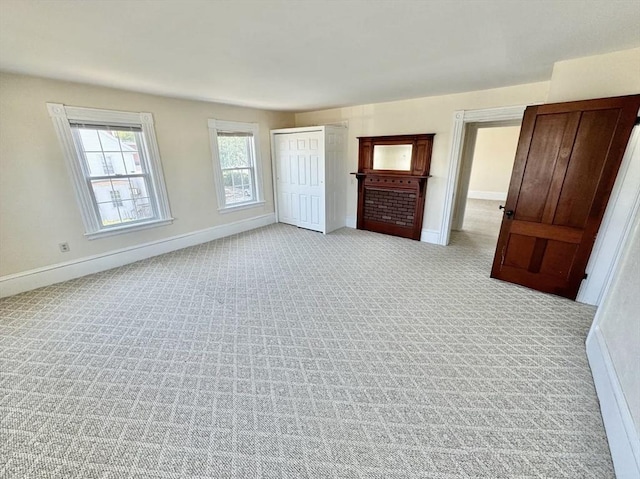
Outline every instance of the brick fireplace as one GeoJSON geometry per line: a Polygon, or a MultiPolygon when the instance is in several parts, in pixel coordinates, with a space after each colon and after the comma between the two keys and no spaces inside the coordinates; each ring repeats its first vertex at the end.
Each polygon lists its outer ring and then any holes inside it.
{"type": "Polygon", "coordinates": [[[407,191],[402,191],[378,189],[368,188],[365,200],[364,219],[402,226],[409,226],[413,225],[417,194],[407,191]]]}
{"type": "Polygon", "coordinates": [[[431,150],[434,135],[430,134],[384,137],[360,137],[360,143],[358,172],[354,174],[358,180],[358,209],[357,228],[420,240],[426,190],[426,184],[429,173],[431,150]],[[402,169],[391,169],[392,164],[387,156],[382,164],[385,169],[374,167],[374,150],[376,146],[388,147],[397,145],[403,146],[406,151],[411,151],[411,161],[407,162],[408,154],[403,158],[402,169]]]}

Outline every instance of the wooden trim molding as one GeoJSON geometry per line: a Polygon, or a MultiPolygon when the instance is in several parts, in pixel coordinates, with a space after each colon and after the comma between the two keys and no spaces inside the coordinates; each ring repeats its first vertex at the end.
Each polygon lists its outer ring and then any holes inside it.
{"type": "Polygon", "coordinates": [[[359,155],[358,172],[354,173],[358,181],[358,197],[357,228],[419,240],[421,239],[427,181],[429,174],[434,133],[411,135],[383,136],[373,137],[359,137],[359,155]],[[411,155],[409,165],[404,164],[401,169],[395,169],[384,162],[384,168],[376,167],[375,154],[376,146],[411,146],[411,155]]]}

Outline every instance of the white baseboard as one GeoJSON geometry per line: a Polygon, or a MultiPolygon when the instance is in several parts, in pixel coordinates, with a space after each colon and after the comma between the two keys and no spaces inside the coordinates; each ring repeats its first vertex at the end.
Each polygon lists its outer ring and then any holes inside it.
{"type": "Polygon", "coordinates": [[[586,342],[586,350],[596,389],[608,441],[617,479],[636,479],[640,477],[640,439],[634,423],[622,389],[617,377],[605,340],[597,326],[589,335],[586,342]]]}
{"type": "Polygon", "coordinates": [[[466,198],[475,199],[491,200],[500,201],[505,201],[507,197],[507,193],[487,191],[479,191],[469,190],[466,198]]]}
{"type": "Polygon", "coordinates": [[[434,244],[441,244],[441,238],[440,231],[426,229],[422,229],[420,241],[429,243],[434,244]]]}
{"type": "Polygon", "coordinates": [[[92,256],[5,276],[0,277],[0,297],[8,296],[106,270],[151,257],[240,233],[271,224],[275,223],[275,214],[271,213],[244,220],[217,226],[189,233],[92,256]]]}
{"type": "Polygon", "coordinates": [[[346,219],[346,227],[352,228],[356,228],[357,226],[357,222],[356,217],[351,216],[347,216],[346,219]]]}

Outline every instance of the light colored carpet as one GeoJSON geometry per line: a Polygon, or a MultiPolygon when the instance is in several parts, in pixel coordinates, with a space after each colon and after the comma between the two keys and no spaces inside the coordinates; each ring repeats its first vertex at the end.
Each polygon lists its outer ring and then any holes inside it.
{"type": "Polygon", "coordinates": [[[585,353],[584,342],[594,308],[488,278],[494,239],[458,232],[451,247],[443,247],[347,228],[327,236],[283,225],[274,225],[0,301],[0,478],[332,478],[613,478],[611,461],[585,353]]]}
{"type": "Polygon", "coordinates": [[[469,198],[466,205],[462,231],[469,233],[490,236],[497,240],[503,216],[503,211],[499,209],[499,205],[504,205],[504,201],[500,201],[473,199],[469,198]]]}

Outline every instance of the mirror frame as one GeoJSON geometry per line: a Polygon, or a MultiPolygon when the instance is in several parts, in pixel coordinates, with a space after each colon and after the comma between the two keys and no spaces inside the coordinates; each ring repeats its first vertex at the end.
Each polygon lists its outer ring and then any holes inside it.
{"type": "Polygon", "coordinates": [[[413,135],[399,135],[389,136],[359,137],[359,156],[358,173],[410,176],[414,176],[425,177],[429,175],[431,152],[434,134],[417,134],[413,135]],[[374,145],[412,145],[412,151],[410,170],[385,170],[373,168],[373,159],[374,145]]]}
{"type": "Polygon", "coordinates": [[[378,143],[373,145],[373,155],[372,166],[374,170],[389,170],[409,173],[412,168],[412,161],[414,144],[410,143],[394,145],[383,145],[378,143]],[[382,168],[376,167],[376,152],[379,152],[378,156],[379,162],[386,162],[388,166],[396,166],[400,163],[407,166],[406,168],[382,168]],[[393,148],[399,149],[394,154],[394,156],[390,156],[387,152],[388,157],[386,157],[382,149],[393,148]],[[407,146],[410,150],[410,158],[406,157],[406,150],[407,146]]]}

